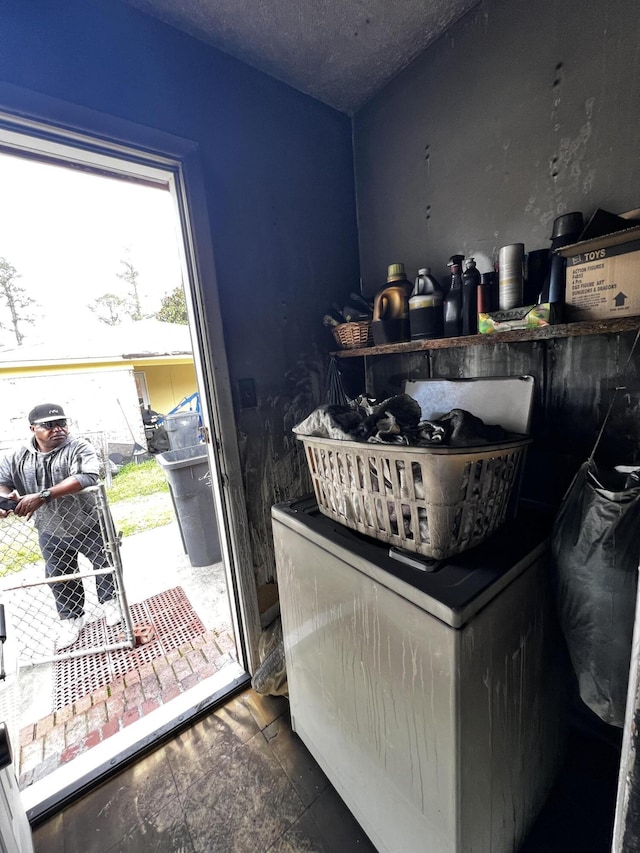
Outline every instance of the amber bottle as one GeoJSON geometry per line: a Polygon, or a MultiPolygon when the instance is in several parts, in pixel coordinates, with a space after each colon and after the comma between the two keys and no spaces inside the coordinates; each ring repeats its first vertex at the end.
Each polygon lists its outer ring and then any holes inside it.
{"type": "Polygon", "coordinates": [[[389,264],[387,278],[387,286],[376,295],[374,301],[372,327],[373,338],[376,345],[405,341],[410,339],[409,309],[408,302],[413,286],[406,277],[403,263],[389,264]]]}

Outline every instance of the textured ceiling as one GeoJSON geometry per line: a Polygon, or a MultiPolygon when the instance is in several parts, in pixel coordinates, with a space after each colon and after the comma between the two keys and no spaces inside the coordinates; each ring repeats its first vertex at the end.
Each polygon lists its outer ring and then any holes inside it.
{"type": "Polygon", "coordinates": [[[476,4],[479,0],[125,0],[131,5],[346,113],[352,114],[433,41],[450,25],[476,4]]]}

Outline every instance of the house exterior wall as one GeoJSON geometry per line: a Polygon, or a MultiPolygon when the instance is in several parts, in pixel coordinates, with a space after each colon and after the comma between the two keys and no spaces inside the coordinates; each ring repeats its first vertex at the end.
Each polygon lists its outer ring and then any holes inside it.
{"type": "Polygon", "coordinates": [[[197,390],[197,385],[194,364],[157,365],[136,366],[136,370],[145,373],[151,408],[158,413],[165,414],[197,390]]]}
{"type": "Polygon", "coordinates": [[[108,444],[129,447],[133,446],[132,430],[136,441],[144,445],[144,436],[132,368],[121,367],[100,369],[59,369],[40,372],[15,372],[11,375],[0,375],[0,397],[3,403],[0,413],[0,453],[30,438],[28,412],[37,403],[50,401],[61,404],[70,420],[72,434],[103,433],[108,444]]]}
{"type": "Polygon", "coordinates": [[[359,277],[350,119],[346,116],[115,0],[67,0],[63,14],[56,0],[40,0],[37,4],[8,0],[2,4],[0,80],[197,142],[209,214],[226,350],[232,385],[255,573],[260,582],[275,575],[270,512],[272,502],[304,493],[309,487],[306,465],[289,430],[296,418],[310,411],[323,398],[330,336],[320,321],[332,299],[341,302],[358,284],[359,277]],[[237,382],[244,378],[255,380],[257,406],[241,409],[237,382]]]}

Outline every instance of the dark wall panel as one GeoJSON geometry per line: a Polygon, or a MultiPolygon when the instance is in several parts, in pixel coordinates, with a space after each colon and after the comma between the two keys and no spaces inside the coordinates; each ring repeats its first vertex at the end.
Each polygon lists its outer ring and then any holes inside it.
{"type": "Polygon", "coordinates": [[[437,276],[445,275],[447,257],[456,252],[477,256],[482,273],[501,245],[524,241],[527,250],[548,247],[553,218],[574,209],[590,214],[597,206],[618,212],[640,206],[636,175],[640,139],[640,77],[637,73],[637,34],[640,30],[640,5],[634,0],[618,0],[587,4],[574,0],[558,3],[553,0],[484,0],[404,71],[354,117],[354,137],[362,274],[365,291],[371,295],[383,284],[387,264],[402,260],[413,277],[419,266],[430,265],[437,276]]]}

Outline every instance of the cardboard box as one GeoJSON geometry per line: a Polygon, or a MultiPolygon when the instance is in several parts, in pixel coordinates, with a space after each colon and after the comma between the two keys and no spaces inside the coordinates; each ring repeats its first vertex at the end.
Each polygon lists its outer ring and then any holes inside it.
{"type": "Polygon", "coordinates": [[[525,306],[504,311],[478,314],[478,332],[483,334],[543,327],[557,322],[557,307],[550,303],[542,303],[535,305],[525,306]]]}
{"type": "Polygon", "coordinates": [[[618,232],[567,246],[558,250],[559,254],[567,259],[565,300],[566,304],[566,320],[573,321],[611,319],[640,315],[640,225],[618,232]]]}

